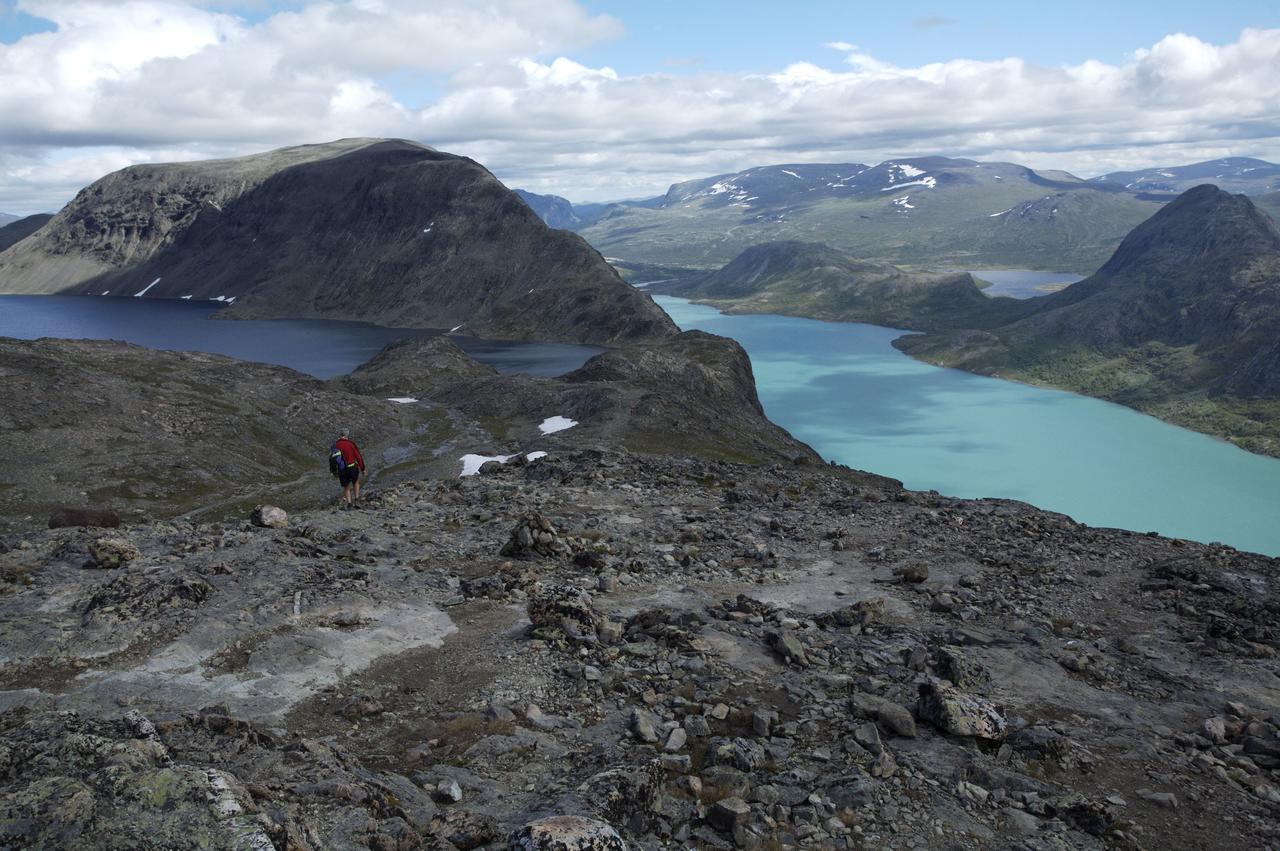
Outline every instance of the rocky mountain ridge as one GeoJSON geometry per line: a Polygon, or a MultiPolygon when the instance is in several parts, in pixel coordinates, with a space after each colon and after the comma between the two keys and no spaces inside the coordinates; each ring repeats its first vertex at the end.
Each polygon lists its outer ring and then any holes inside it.
{"type": "Polygon", "coordinates": [[[278,151],[226,161],[130,167],[90,186],[37,233],[0,254],[0,289],[10,292],[61,292],[179,298],[217,298],[234,302],[226,318],[337,318],[397,326],[449,328],[494,338],[559,340],[611,344],[670,336],[677,329],[648,297],[625,286],[600,255],[573,234],[547,228],[518,198],[475,162],[407,141],[359,139],[278,151]]]}
{"type": "Polygon", "coordinates": [[[14,396],[0,415],[0,428],[22,447],[29,462],[0,475],[0,530],[40,527],[59,506],[88,503],[124,517],[234,516],[254,502],[278,500],[311,505],[335,492],[323,458],[341,428],[350,428],[385,481],[426,473],[456,477],[465,454],[500,456],[555,449],[561,439],[538,428],[549,417],[571,418],[573,445],[612,446],[758,462],[777,459],[819,462],[813,451],[767,420],[757,397],[749,359],[734,340],[691,331],[651,344],[639,344],[603,353],[567,375],[552,379],[500,373],[471,359],[445,336],[395,343],[351,375],[324,382],[287,369],[207,354],[167,352],[107,341],[0,340],[0,376],[14,396]]]}

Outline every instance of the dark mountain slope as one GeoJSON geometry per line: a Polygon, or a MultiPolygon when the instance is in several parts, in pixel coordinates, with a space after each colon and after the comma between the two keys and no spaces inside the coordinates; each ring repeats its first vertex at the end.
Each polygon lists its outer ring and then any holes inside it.
{"type": "Polygon", "coordinates": [[[884,264],[862,262],[844,252],[822,244],[786,241],[752,246],[719,270],[651,288],[712,305],[731,313],[775,313],[838,321],[866,322],[922,330],[937,330],[961,327],[982,327],[1014,319],[1022,304],[1011,299],[990,299],[981,292],[970,275],[915,272],[884,264]]]}
{"type": "Polygon", "coordinates": [[[1211,433],[1223,434],[1261,451],[1280,452],[1280,274],[1280,230],[1248,198],[1205,185],[1188,191],[1132,232],[1098,273],[1060,292],[1028,302],[1029,316],[985,332],[959,332],[937,336],[904,338],[897,343],[906,352],[947,365],[1038,381],[1108,398],[1211,433]]]}
{"type": "Polygon", "coordinates": [[[0,253],[19,242],[37,231],[53,218],[53,214],[35,214],[30,216],[14,220],[0,227],[0,253]]]}
{"type": "Polygon", "coordinates": [[[384,325],[453,328],[492,337],[614,343],[676,334],[674,325],[648,297],[625,285],[597,252],[575,235],[548,228],[520,199],[475,162],[409,142],[364,140],[298,162],[274,152],[253,158],[252,177],[229,173],[225,164],[178,171],[195,189],[183,190],[169,172],[110,176],[84,192],[36,239],[0,256],[0,289],[10,277],[52,284],[74,279],[66,291],[77,293],[235,299],[230,316],[262,318],[307,317],[370,321],[384,325]],[[61,269],[61,279],[39,271],[50,264],[61,269]]]}

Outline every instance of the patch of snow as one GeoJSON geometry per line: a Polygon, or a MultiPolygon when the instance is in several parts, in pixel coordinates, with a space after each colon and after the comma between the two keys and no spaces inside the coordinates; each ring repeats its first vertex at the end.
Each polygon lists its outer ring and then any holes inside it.
{"type": "Polygon", "coordinates": [[[914,185],[921,185],[931,189],[936,187],[936,178],[930,176],[919,180],[911,181],[898,184],[888,187],[882,188],[881,191],[895,191],[898,189],[914,185]]]}
{"type": "Polygon", "coordinates": [[[214,202],[211,201],[209,202],[212,207],[220,212],[222,211],[222,209],[218,203],[214,202]]]}
{"type": "Polygon", "coordinates": [[[431,228],[429,227],[424,229],[423,229],[422,233],[427,234],[431,232],[431,228]]]}
{"type": "Polygon", "coordinates": [[[781,173],[789,175],[797,179],[801,179],[802,180],[801,176],[793,172],[788,170],[782,169],[781,173]]]}
{"type": "Polygon", "coordinates": [[[1176,175],[1172,173],[1166,171],[1158,172],[1159,176],[1165,177],[1172,178],[1176,177],[1176,175]]]}
{"type": "Polygon", "coordinates": [[[907,164],[898,164],[897,167],[904,178],[905,177],[916,177],[927,173],[923,170],[907,164]]]}
{"type": "Polygon", "coordinates": [[[892,203],[902,208],[904,211],[908,209],[914,209],[914,205],[908,204],[909,195],[907,196],[902,196],[901,198],[893,199],[892,203]]]}
{"type": "Polygon", "coordinates": [[[158,277],[139,292],[135,294],[135,297],[141,297],[159,282],[162,279],[158,277]]]}
{"type": "Polygon", "coordinates": [[[995,213],[989,215],[989,217],[997,217],[1005,215],[1011,212],[1013,208],[1009,208],[1009,209],[995,213]]]}
{"type": "Polygon", "coordinates": [[[102,296],[106,296],[109,295],[109,290],[105,291],[104,290],[101,294],[102,296]]]}
{"type": "Polygon", "coordinates": [[[227,304],[231,304],[236,300],[236,296],[226,297],[225,302],[227,304]]]}
{"type": "Polygon", "coordinates": [[[560,415],[557,415],[546,419],[539,426],[540,432],[545,435],[554,433],[568,429],[576,426],[578,422],[560,415]]]}
{"type": "MultiPolygon", "coordinates": [[[[482,466],[489,461],[494,460],[505,464],[517,455],[487,456],[476,454],[466,454],[461,457],[462,469],[460,478],[477,474],[482,466]]],[[[539,451],[526,453],[527,459],[532,462],[546,456],[547,452],[539,451]]]]}
{"type": "Polygon", "coordinates": [[[190,300],[194,297],[191,295],[186,295],[181,297],[182,300],[190,300]]]}
{"type": "Polygon", "coordinates": [[[395,403],[406,404],[416,403],[418,399],[406,396],[404,397],[388,397],[387,400],[395,403]]]}
{"type": "Polygon", "coordinates": [[[455,333],[461,329],[462,329],[465,323],[464,324],[460,324],[450,329],[448,333],[455,333]]]}
{"type": "Polygon", "coordinates": [[[996,176],[993,176],[995,180],[1002,180],[1002,177],[998,175],[994,175],[996,176]]]}

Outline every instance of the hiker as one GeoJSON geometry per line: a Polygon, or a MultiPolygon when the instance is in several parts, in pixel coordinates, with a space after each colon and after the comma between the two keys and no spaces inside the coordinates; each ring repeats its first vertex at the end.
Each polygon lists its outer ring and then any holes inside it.
{"type": "Polygon", "coordinates": [[[340,436],[331,449],[330,454],[330,471],[338,477],[343,490],[344,505],[349,508],[354,507],[360,498],[360,478],[365,466],[360,450],[350,438],[348,429],[343,429],[340,436]]]}

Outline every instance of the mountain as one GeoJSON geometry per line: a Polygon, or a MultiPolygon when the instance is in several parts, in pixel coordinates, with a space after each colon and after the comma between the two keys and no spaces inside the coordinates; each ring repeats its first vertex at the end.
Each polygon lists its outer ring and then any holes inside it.
{"type": "Polygon", "coordinates": [[[936,363],[1061,387],[1119,402],[1201,431],[1220,435],[1252,450],[1280,454],[1280,234],[1274,222],[1244,195],[1232,195],[1208,184],[1189,190],[1127,236],[1110,260],[1096,274],[1059,292],[1022,303],[1026,315],[1016,321],[979,331],[968,330],[921,337],[905,337],[894,343],[904,351],[936,363]]]}
{"type": "Polygon", "coordinates": [[[1213,184],[1226,191],[1254,195],[1280,191],[1280,165],[1253,158],[1232,157],[1187,165],[1114,172],[1092,178],[1092,182],[1102,182],[1120,185],[1132,190],[1141,192],[1180,193],[1201,184],[1213,184]]]}
{"type": "Polygon", "coordinates": [[[769,313],[800,316],[833,321],[864,322],[920,330],[939,330],[990,322],[998,313],[996,302],[984,295],[968,273],[944,274],[909,271],[889,265],[863,262],[840,250],[822,244],[786,241],[758,245],[747,249],[722,269],[650,287],[650,291],[665,292],[709,304],[731,313],[769,313]]]}
{"type": "Polygon", "coordinates": [[[608,344],[673,335],[677,328],[647,296],[625,285],[597,252],[574,234],[548,228],[519,198],[474,161],[403,140],[348,139],[324,145],[301,146],[230,160],[131,167],[104,177],[84,190],[38,233],[0,254],[0,291],[214,298],[234,302],[228,318],[312,317],[367,321],[385,325],[448,328],[496,338],[567,340],[608,344]]]}
{"type": "Polygon", "coordinates": [[[775,165],[675,184],[653,206],[615,205],[580,233],[606,255],[626,266],[641,264],[698,269],[719,268],[753,244],[793,240],[824,243],[865,260],[910,266],[962,268],[1032,268],[1089,273],[1099,267],[1128,231],[1155,212],[1169,198],[1134,192],[1113,184],[1087,182],[1064,172],[1038,171],[1015,164],[932,157],[888,161],[872,166],[857,163],[775,165]]]}
{"type": "Polygon", "coordinates": [[[53,214],[36,214],[27,217],[14,219],[6,224],[0,225],[0,253],[32,234],[53,218],[53,214]]]}
{"type": "Polygon", "coordinates": [[[616,207],[625,206],[650,207],[662,199],[644,199],[614,202],[592,202],[575,204],[560,196],[539,194],[520,189],[514,190],[538,216],[551,227],[574,231],[578,231],[595,223],[607,212],[616,207]]]}
{"type": "Polygon", "coordinates": [[[553,228],[572,230],[581,225],[582,221],[575,213],[573,204],[566,199],[555,195],[541,195],[529,192],[525,190],[517,189],[513,191],[548,225],[553,228]]]}
{"type": "Polygon", "coordinates": [[[16,215],[4,213],[0,213],[0,228],[16,221],[22,217],[16,215]]]}

